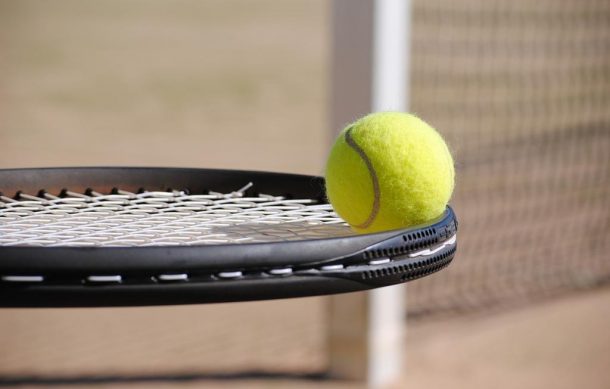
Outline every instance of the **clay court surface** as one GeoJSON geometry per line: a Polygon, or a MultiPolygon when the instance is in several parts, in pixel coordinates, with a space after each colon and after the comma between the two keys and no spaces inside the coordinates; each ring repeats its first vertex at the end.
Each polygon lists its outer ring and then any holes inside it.
{"type": "MultiPolygon", "coordinates": [[[[328,129],[329,10],[325,1],[282,2],[209,1],[205,2],[118,1],[88,2],[0,1],[0,167],[119,165],[211,167],[321,174],[332,131],[328,129]]],[[[591,229],[590,240],[600,248],[608,234],[608,210],[598,208],[610,189],[584,185],[607,178],[609,138],[605,127],[584,129],[590,134],[601,133],[597,138],[585,138],[574,149],[570,135],[551,144],[559,150],[539,154],[522,129],[502,139],[489,123],[507,118],[497,110],[470,126],[466,115],[454,117],[443,110],[435,124],[447,131],[457,156],[458,186],[454,204],[462,222],[462,246],[447,276],[420,280],[410,288],[408,298],[416,308],[428,303],[435,310],[450,300],[454,309],[463,297],[466,310],[443,310],[408,322],[405,373],[397,388],[608,388],[610,384],[610,289],[594,275],[609,269],[607,251],[578,251],[581,230],[591,229]],[[512,273],[510,279],[466,278],[486,257],[472,248],[489,232],[482,223],[489,216],[503,221],[516,211],[525,216],[540,207],[566,210],[552,223],[530,221],[525,230],[506,231],[528,237],[542,230],[552,234],[566,224],[570,233],[556,251],[566,255],[558,257],[579,274],[580,291],[557,287],[553,293],[536,294],[538,279],[512,273]],[[543,190],[566,194],[511,206],[515,193],[505,190],[558,177],[577,178],[587,192],[578,193],[553,181],[543,190]],[[530,145],[513,156],[502,140],[530,145]],[[578,158],[582,153],[601,159],[603,164],[591,165],[578,158]],[[554,169],[565,157],[574,163],[559,173],[554,169]],[[480,140],[476,148],[467,139],[480,140]],[[434,281],[435,289],[424,286],[434,281]]],[[[0,385],[59,386],[137,387],[354,388],[357,384],[321,378],[327,365],[325,346],[327,307],[325,298],[197,306],[107,309],[0,310],[0,385]]],[[[495,259],[522,261],[532,257],[543,259],[531,268],[542,268],[555,259],[533,241],[517,250],[497,243],[495,259]]],[[[424,77],[414,82],[415,104],[425,117],[436,117],[431,101],[455,99],[452,89],[429,90],[424,77]]],[[[607,78],[588,80],[602,101],[607,101],[607,78]]],[[[607,124],[607,109],[601,103],[585,110],[607,124]]],[[[500,93],[493,95],[498,107],[512,97],[500,93]]],[[[428,67],[425,54],[415,64],[415,71],[428,67]]],[[[545,118],[531,110],[527,113],[534,124],[545,118]]],[[[465,88],[464,102],[481,91],[465,88]]],[[[540,130],[538,142],[546,144],[544,126],[532,127],[540,130]]],[[[557,81],[557,94],[570,87],[557,81]]],[[[543,281],[555,286],[552,272],[543,281]]],[[[543,58],[531,66],[546,65],[543,58]]],[[[578,40],[594,32],[585,30],[578,40]]]]}
{"type": "MultiPolygon", "coordinates": [[[[46,383],[83,385],[88,382],[101,382],[100,387],[182,387],[227,387],[260,388],[274,387],[323,388],[346,388],[359,387],[353,383],[316,378],[325,368],[324,339],[325,302],[322,297],[271,302],[241,303],[186,307],[136,308],[77,310],[5,310],[0,317],[0,345],[4,351],[0,356],[0,380],[19,379],[39,385],[46,383]]],[[[402,388],[515,388],[607,388],[610,377],[607,367],[610,363],[610,336],[606,330],[610,318],[610,289],[605,288],[594,292],[580,293],[501,312],[445,318],[441,320],[411,323],[405,344],[407,355],[404,379],[395,386],[402,388]]]]}

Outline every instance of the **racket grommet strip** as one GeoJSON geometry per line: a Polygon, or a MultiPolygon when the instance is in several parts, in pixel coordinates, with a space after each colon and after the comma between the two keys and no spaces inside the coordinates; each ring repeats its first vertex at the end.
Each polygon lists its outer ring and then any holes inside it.
{"type": "Polygon", "coordinates": [[[19,275],[5,275],[7,276],[2,276],[0,279],[4,282],[26,283],[36,283],[45,281],[43,276],[35,276],[27,275],[29,276],[19,275]]]}
{"type": "Polygon", "coordinates": [[[217,274],[218,277],[224,279],[230,279],[239,278],[243,276],[243,273],[240,271],[232,271],[228,272],[221,272],[217,274]]]}
{"type": "Polygon", "coordinates": [[[187,273],[182,273],[180,274],[161,274],[155,277],[156,280],[162,282],[173,282],[188,281],[189,278],[187,273]]]}
{"type": "Polygon", "coordinates": [[[116,283],[121,283],[122,281],[122,276],[120,275],[93,275],[85,278],[85,282],[95,284],[116,283]]]}
{"type": "Polygon", "coordinates": [[[385,257],[387,258],[382,258],[369,261],[368,264],[371,265],[377,265],[386,264],[390,262],[391,261],[390,258],[385,257]]]}
{"type": "Polygon", "coordinates": [[[407,255],[412,258],[422,256],[429,256],[449,246],[454,246],[457,240],[457,236],[455,233],[445,241],[435,247],[426,248],[416,252],[407,255]]]}
{"type": "Polygon", "coordinates": [[[277,269],[272,269],[268,271],[269,274],[274,275],[285,275],[292,274],[293,271],[292,268],[279,268],[277,269]]]}
{"type": "Polygon", "coordinates": [[[335,264],[337,265],[328,265],[320,267],[320,270],[325,271],[333,271],[340,270],[344,269],[344,265],[340,264],[335,264]]]}

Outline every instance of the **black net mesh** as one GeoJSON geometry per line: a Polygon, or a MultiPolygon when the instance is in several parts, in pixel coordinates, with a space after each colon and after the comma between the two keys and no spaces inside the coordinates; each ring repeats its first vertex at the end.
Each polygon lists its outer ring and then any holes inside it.
{"type": "Polygon", "coordinates": [[[459,249],[453,266],[426,280],[410,284],[408,312],[411,318],[426,317],[432,314],[513,304],[582,288],[588,288],[610,281],[610,2],[603,0],[493,0],[445,1],[415,0],[413,14],[411,108],[444,133],[455,155],[458,178],[453,203],[460,220],[459,249]]]}

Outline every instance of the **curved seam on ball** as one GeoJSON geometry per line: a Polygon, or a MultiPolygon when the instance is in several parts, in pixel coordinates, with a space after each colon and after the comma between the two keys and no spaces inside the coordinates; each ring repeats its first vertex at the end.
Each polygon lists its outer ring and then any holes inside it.
{"type": "Polygon", "coordinates": [[[353,127],[350,127],[345,134],[345,140],[347,144],[357,152],[364,162],[368,170],[372,180],[374,196],[373,204],[371,212],[365,222],[358,225],[354,225],[354,227],[364,229],[370,226],[376,218],[380,208],[380,195],[378,177],[370,159],[364,151],[355,141],[352,137],[351,134],[353,127]]]}

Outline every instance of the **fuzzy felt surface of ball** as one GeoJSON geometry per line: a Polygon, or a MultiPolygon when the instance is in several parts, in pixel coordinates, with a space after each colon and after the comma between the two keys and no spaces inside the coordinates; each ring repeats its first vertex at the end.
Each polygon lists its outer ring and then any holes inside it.
{"type": "Polygon", "coordinates": [[[325,170],[327,196],[335,211],[358,232],[376,232],[413,226],[432,220],[443,213],[452,195],[455,177],[453,160],[445,141],[435,129],[414,115],[400,112],[381,112],[368,115],[345,127],[332,147],[325,170]]]}

